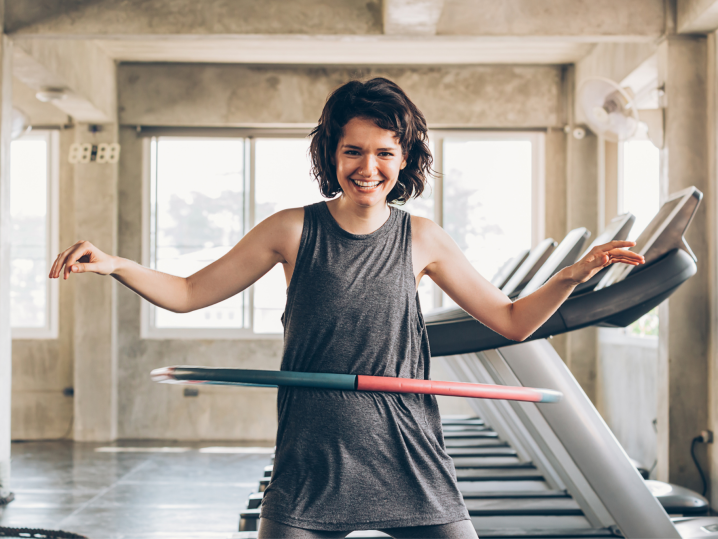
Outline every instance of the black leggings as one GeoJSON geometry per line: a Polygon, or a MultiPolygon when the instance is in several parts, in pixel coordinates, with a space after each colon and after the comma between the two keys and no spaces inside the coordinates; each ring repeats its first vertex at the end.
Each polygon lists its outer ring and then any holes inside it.
{"type": "MultiPolygon", "coordinates": [[[[441,525],[393,528],[379,530],[396,539],[479,539],[470,519],[441,525]]],[[[337,532],[329,531],[309,530],[286,525],[264,518],[260,522],[258,539],[343,539],[352,531],[345,531],[337,532]]]]}

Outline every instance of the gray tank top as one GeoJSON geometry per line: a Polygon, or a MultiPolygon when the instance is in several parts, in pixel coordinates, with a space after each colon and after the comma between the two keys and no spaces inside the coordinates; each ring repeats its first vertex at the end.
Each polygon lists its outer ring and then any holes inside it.
{"type": "MultiPolygon", "coordinates": [[[[445,449],[436,397],[425,395],[342,391],[307,388],[280,388],[278,394],[278,433],[273,475],[264,495],[260,516],[289,525],[314,530],[338,531],[446,524],[470,518],[457,487],[453,464],[445,449]]],[[[281,370],[351,374],[429,379],[429,341],[419,306],[412,266],[410,214],[392,207],[388,220],[374,233],[356,236],[342,229],[331,215],[325,202],[305,207],[304,224],[295,268],[287,293],[284,317],[284,352],[281,370]]]]}

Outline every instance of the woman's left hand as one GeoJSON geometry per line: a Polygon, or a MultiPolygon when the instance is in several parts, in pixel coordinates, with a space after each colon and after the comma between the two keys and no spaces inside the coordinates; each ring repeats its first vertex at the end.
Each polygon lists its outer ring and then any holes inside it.
{"type": "Polygon", "coordinates": [[[635,266],[645,263],[644,257],[624,248],[635,246],[635,242],[627,241],[613,241],[606,244],[594,247],[584,258],[566,269],[569,277],[576,285],[587,281],[602,269],[613,263],[622,263],[635,266]]]}

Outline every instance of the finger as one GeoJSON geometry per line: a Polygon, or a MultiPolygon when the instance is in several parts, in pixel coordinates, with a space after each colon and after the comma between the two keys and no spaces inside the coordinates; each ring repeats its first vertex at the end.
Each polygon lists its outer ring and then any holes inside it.
{"type": "Polygon", "coordinates": [[[636,245],[635,242],[618,240],[614,241],[596,247],[597,252],[605,252],[610,251],[616,249],[623,249],[633,247],[636,245]]]}
{"type": "Polygon", "coordinates": [[[81,263],[77,262],[71,265],[71,273],[77,273],[94,272],[98,270],[98,264],[94,263],[81,263]]]}
{"type": "Polygon", "coordinates": [[[63,272],[65,280],[68,279],[71,272],[72,265],[81,257],[81,250],[75,247],[66,255],[64,262],[64,270],[63,272]]]}
{"type": "Polygon", "coordinates": [[[50,273],[50,277],[53,278],[58,278],[59,276],[59,272],[63,260],[63,256],[65,252],[63,251],[62,253],[58,254],[57,258],[55,260],[52,268],[50,273]]]}
{"type": "Polygon", "coordinates": [[[616,255],[619,254],[627,257],[639,259],[643,259],[644,258],[641,254],[623,249],[618,248],[611,250],[607,252],[612,255],[616,255]]]}
{"type": "Polygon", "coordinates": [[[74,245],[59,254],[56,262],[55,273],[55,278],[59,278],[61,272],[63,267],[66,262],[67,258],[73,250],[75,246],[74,245]]]}
{"type": "Polygon", "coordinates": [[[70,273],[74,273],[73,268],[77,263],[82,256],[82,250],[76,250],[68,256],[65,263],[64,273],[65,279],[69,278],[70,273]]]}
{"type": "Polygon", "coordinates": [[[58,256],[54,261],[52,265],[48,274],[49,279],[50,278],[54,278],[54,275],[57,264],[58,258],[59,260],[59,254],[58,256]]]}

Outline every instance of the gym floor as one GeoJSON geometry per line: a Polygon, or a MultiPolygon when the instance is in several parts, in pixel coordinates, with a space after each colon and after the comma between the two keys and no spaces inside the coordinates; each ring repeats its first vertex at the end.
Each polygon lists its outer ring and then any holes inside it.
{"type": "Polygon", "coordinates": [[[57,529],[88,536],[92,539],[151,539],[158,538],[227,539],[237,530],[240,509],[244,508],[249,494],[256,491],[265,466],[269,464],[272,447],[239,447],[235,444],[210,443],[125,442],[111,445],[60,441],[12,443],[12,489],[16,497],[15,501],[0,510],[0,526],[57,529]]]}

